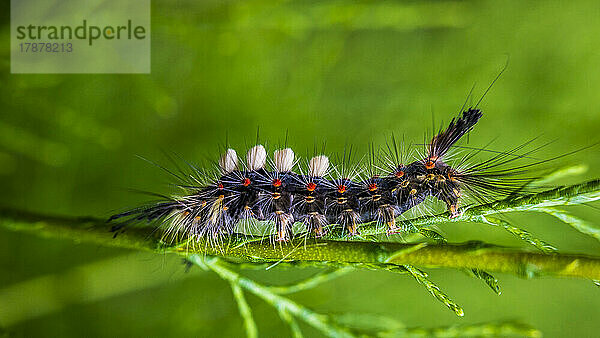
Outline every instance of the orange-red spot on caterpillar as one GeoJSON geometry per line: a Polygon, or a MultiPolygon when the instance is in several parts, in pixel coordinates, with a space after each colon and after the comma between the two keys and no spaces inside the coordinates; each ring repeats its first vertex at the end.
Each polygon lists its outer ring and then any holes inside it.
{"type": "Polygon", "coordinates": [[[404,172],[402,171],[396,171],[395,176],[396,178],[400,178],[404,176],[404,172]]]}
{"type": "Polygon", "coordinates": [[[224,187],[222,183],[218,183],[217,188],[218,186],[219,191],[220,190],[224,189],[224,187]]]}
{"type": "Polygon", "coordinates": [[[274,179],[272,183],[273,186],[275,187],[279,187],[283,184],[282,183],[280,179],[274,179]]]}
{"type": "Polygon", "coordinates": [[[451,171],[450,170],[447,174],[448,179],[450,179],[452,181],[456,181],[456,179],[454,177],[454,173],[451,171]]]}
{"type": "Polygon", "coordinates": [[[245,187],[249,186],[251,183],[250,179],[248,178],[244,178],[242,182],[242,185],[245,187]]]}
{"type": "Polygon", "coordinates": [[[376,185],[378,184],[372,183],[368,186],[369,191],[373,191],[377,190],[378,186],[376,185]]]}
{"type": "Polygon", "coordinates": [[[428,169],[433,169],[435,166],[435,162],[430,159],[426,162],[425,163],[425,168],[428,169]]]}
{"type": "Polygon", "coordinates": [[[311,192],[315,190],[316,188],[316,184],[313,182],[311,182],[306,185],[306,189],[311,192]]]}
{"type": "Polygon", "coordinates": [[[342,194],[343,193],[346,191],[346,186],[344,185],[338,185],[337,189],[338,193],[342,194]]]}

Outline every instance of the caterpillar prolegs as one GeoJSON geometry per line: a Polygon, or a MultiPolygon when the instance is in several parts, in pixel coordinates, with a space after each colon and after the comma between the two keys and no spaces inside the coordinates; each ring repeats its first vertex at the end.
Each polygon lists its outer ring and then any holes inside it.
{"type": "Polygon", "coordinates": [[[401,163],[394,142],[383,162],[385,168],[362,179],[359,170],[352,170],[349,174],[331,165],[328,156],[316,155],[302,165],[291,148],[276,150],[270,160],[263,145],[257,145],[248,150],[243,162],[234,149],[227,149],[218,162],[219,171],[218,176],[207,180],[208,175],[203,173],[190,184],[179,185],[189,193],[183,196],[170,199],[115,215],[111,219],[124,218],[131,220],[158,220],[166,224],[167,231],[184,235],[211,236],[234,233],[236,224],[250,220],[267,221],[273,225],[274,239],[278,241],[288,241],[294,236],[292,226],[298,222],[303,224],[303,232],[319,237],[324,235],[328,227],[339,227],[352,236],[359,234],[359,223],[376,222],[385,226],[389,235],[401,230],[396,224],[396,219],[431,196],[445,203],[451,217],[458,215],[463,191],[479,192],[483,190],[510,193],[514,185],[510,178],[502,177],[505,173],[493,169],[512,160],[508,154],[500,154],[485,162],[469,166],[461,163],[454,168],[443,160],[452,146],[475,126],[482,116],[480,109],[469,108],[442,130],[427,144],[425,153],[410,163],[401,163]]]}

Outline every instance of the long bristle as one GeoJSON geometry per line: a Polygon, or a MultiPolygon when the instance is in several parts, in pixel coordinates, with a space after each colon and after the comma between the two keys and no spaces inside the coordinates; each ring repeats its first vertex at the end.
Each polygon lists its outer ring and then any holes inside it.
{"type": "Polygon", "coordinates": [[[470,108],[462,113],[462,117],[452,120],[448,128],[434,137],[429,146],[429,158],[435,159],[443,157],[451,147],[453,145],[463,136],[470,131],[483,115],[479,109],[470,108]]]}

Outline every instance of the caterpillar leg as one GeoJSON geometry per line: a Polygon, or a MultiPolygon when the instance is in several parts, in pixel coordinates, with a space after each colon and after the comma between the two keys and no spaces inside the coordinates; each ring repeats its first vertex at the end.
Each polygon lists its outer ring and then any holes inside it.
{"type": "Polygon", "coordinates": [[[441,192],[437,199],[439,199],[446,203],[447,209],[450,213],[450,218],[454,218],[459,216],[463,213],[459,209],[458,205],[460,196],[460,191],[457,185],[450,184],[446,184],[441,190],[441,192]]]}
{"type": "Polygon", "coordinates": [[[344,209],[340,215],[339,224],[343,226],[348,232],[350,236],[360,235],[357,229],[357,224],[359,223],[360,217],[358,213],[352,209],[344,209]]]}
{"type": "MultiPolygon", "coordinates": [[[[446,174],[450,178],[446,180],[438,180],[437,183],[440,193],[438,198],[446,203],[448,211],[450,212],[450,218],[454,218],[460,216],[461,213],[458,206],[459,200],[461,196],[461,192],[459,184],[454,180],[450,174],[446,174]]],[[[439,176],[443,178],[442,174],[439,176]]]]}
{"type": "Polygon", "coordinates": [[[457,203],[453,204],[449,204],[448,206],[448,209],[450,213],[450,219],[458,217],[462,215],[463,211],[459,209],[459,208],[457,203]]]}
{"type": "Polygon", "coordinates": [[[326,233],[323,227],[327,222],[325,216],[317,212],[313,212],[306,217],[304,222],[308,231],[309,232],[313,232],[317,238],[324,236],[326,233]]]}
{"type": "Polygon", "coordinates": [[[280,242],[284,242],[289,241],[292,237],[292,227],[294,222],[294,218],[291,214],[282,212],[278,210],[275,214],[275,226],[277,234],[276,235],[275,241],[280,242]]]}
{"type": "Polygon", "coordinates": [[[396,224],[394,209],[391,205],[383,205],[378,208],[377,212],[378,214],[378,219],[387,226],[387,233],[388,235],[399,232],[400,228],[396,224]]]}

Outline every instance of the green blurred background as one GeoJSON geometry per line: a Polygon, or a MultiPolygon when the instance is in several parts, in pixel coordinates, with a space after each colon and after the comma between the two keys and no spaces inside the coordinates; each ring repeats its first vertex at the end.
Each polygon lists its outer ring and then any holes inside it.
{"type": "MultiPolygon", "coordinates": [[[[148,198],[129,192],[128,188],[169,192],[167,175],[134,156],[139,155],[167,165],[163,152],[176,153],[195,164],[215,160],[226,139],[242,153],[254,142],[258,126],[262,142],[273,145],[283,143],[286,133],[299,155],[312,155],[313,145],[327,142],[327,151],[335,155],[349,142],[363,155],[369,142],[380,144],[393,132],[419,144],[435,117],[437,125],[455,115],[474,83],[477,100],[510,56],[510,65],[480,106],[486,114],[470,138],[471,146],[482,146],[497,137],[491,148],[503,150],[540,135],[543,141],[557,140],[535,156],[546,158],[600,141],[600,6],[599,2],[457,1],[398,2],[342,1],[152,1],[152,73],[148,75],[10,75],[8,0],[2,9],[0,76],[0,205],[41,212],[105,217],[117,210],[137,205],[148,198]]],[[[245,332],[228,284],[212,274],[193,270],[186,274],[179,257],[139,253],[64,240],[46,239],[0,230],[0,325],[16,336],[81,337],[138,337],[241,336],[245,332]]],[[[367,312],[391,316],[410,326],[430,327],[518,318],[537,327],[548,337],[593,337],[600,328],[600,293],[589,281],[548,279],[525,280],[509,275],[499,275],[503,294],[497,297],[484,284],[455,270],[430,270],[432,279],[466,310],[465,318],[458,318],[410,278],[381,272],[360,271],[291,297],[321,313],[367,312]]],[[[566,252],[600,254],[600,243],[545,215],[510,215],[520,225],[566,252]]],[[[501,230],[474,224],[451,224],[440,228],[451,241],[480,240],[512,246],[526,245],[501,230]]],[[[286,336],[290,333],[273,308],[252,296],[248,296],[262,336],[286,336]]],[[[591,169],[571,181],[600,177],[598,147],[561,160],[556,165],[587,163],[591,169]]],[[[248,272],[260,282],[287,283],[313,271],[248,272]]],[[[580,205],[569,210],[598,225],[600,210],[580,205]]],[[[306,335],[318,336],[317,332],[301,324],[306,335]]]]}

